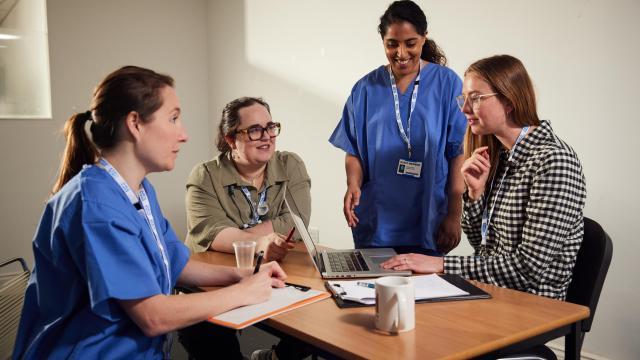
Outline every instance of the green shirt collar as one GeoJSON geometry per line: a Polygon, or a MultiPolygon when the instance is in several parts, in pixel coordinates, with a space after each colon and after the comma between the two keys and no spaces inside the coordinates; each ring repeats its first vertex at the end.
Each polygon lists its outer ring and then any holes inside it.
{"type": "MultiPolygon", "coordinates": [[[[216,160],[219,164],[221,172],[221,181],[223,186],[237,185],[240,186],[251,186],[242,179],[233,163],[230,152],[222,153],[217,156],[216,160]]],[[[266,188],[279,182],[283,182],[287,180],[285,170],[281,162],[278,161],[279,153],[277,150],[267,164],[267,175],[265,183],[266,188]]]]}

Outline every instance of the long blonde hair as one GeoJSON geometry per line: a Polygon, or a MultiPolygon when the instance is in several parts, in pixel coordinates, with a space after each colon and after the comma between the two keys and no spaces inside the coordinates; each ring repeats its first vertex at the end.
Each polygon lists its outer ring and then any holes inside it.
{"type": "MultiPolygon", "coordinates": [[[[538,126],[540,122],[536,108],[536,100],[532,82],[522,62],[513,56],[507,55],[497,55],[479,60],[470,65],[465,72],[465,76],[472,73],[488,83],[501,101],[511,106],[513,110],[507,115],[509,120],[520,126],[538,126]]],[[[489,179],[494,178],[502,145],[495,135],[491,134],[483,135],[474,135],[468,125],[464,141],[464,149],[465,159],[470,157],[477,147],[487,146],[492,166],[490,172],[489,179]]],[[[486,186],[490,186],[488,181],[486,186]]]]}

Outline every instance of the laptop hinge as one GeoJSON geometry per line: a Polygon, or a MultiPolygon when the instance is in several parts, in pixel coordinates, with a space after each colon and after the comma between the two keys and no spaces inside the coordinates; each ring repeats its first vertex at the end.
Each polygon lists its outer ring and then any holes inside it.
{"type": "Polygon", "coordinates": [[[325,266],[322,254],[323,253],[318,251],[317,253],[316,251],[316,264],[318,264],[319,269],[320,273],[326,273],[327,271],[326,267],[325,266]]]}

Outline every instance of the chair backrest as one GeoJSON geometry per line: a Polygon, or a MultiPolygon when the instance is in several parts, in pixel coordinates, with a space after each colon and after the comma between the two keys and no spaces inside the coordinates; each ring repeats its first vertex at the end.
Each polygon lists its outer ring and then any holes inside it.
{"type": "Polygon", "coordinates": [[[16,258],[0,263],[0,268],[6,269],[6,266],[15,262],[20,262],[23,271],[7,273],[1,273],[0,290],[0,359],[7,359],[11,357],[19,324],[25,294],[25,290],[29,279],[30,273],[25,261],[21,258],[16,258]]]}
{"type": "Polygon", "coordinates": [[[609,236],[597,222],[584,216],[584,236],[581,247],[578,253],[572,279],[569,285],[566,300],[573,303],[588,306],[590,310],[590,314],[589,318],[582,321],[582,333],[590,331],[593,320],[603,285],[612,257],[612,242],[609,236]]]}

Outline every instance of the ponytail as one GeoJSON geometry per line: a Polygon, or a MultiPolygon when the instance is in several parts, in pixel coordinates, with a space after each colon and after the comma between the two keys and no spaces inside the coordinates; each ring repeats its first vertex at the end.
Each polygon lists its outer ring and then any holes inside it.
{"type": "Polygon", "coordinates": [[[96,147],[86,134],[85,127],[86,121],[92,120],[91,111],[81,113],[77,113],[70,117],[66,122],[63,130],[66,141],[65,149],[61,161],[60,172],[58,177],[52,190],[53,194],[57,193],[69,180],[79,172],[85,164],[93,164],[98,159],[99,153],[96,147]]]}
{"type": "Polygon", "coordinates": [[[431,63],[437,64],[445,66],[447,64],[447,60],[445,55],[441,48],[431,39],[427,38],[423,46],[421,55],[421,59],[427,61],[431,63]]]}

